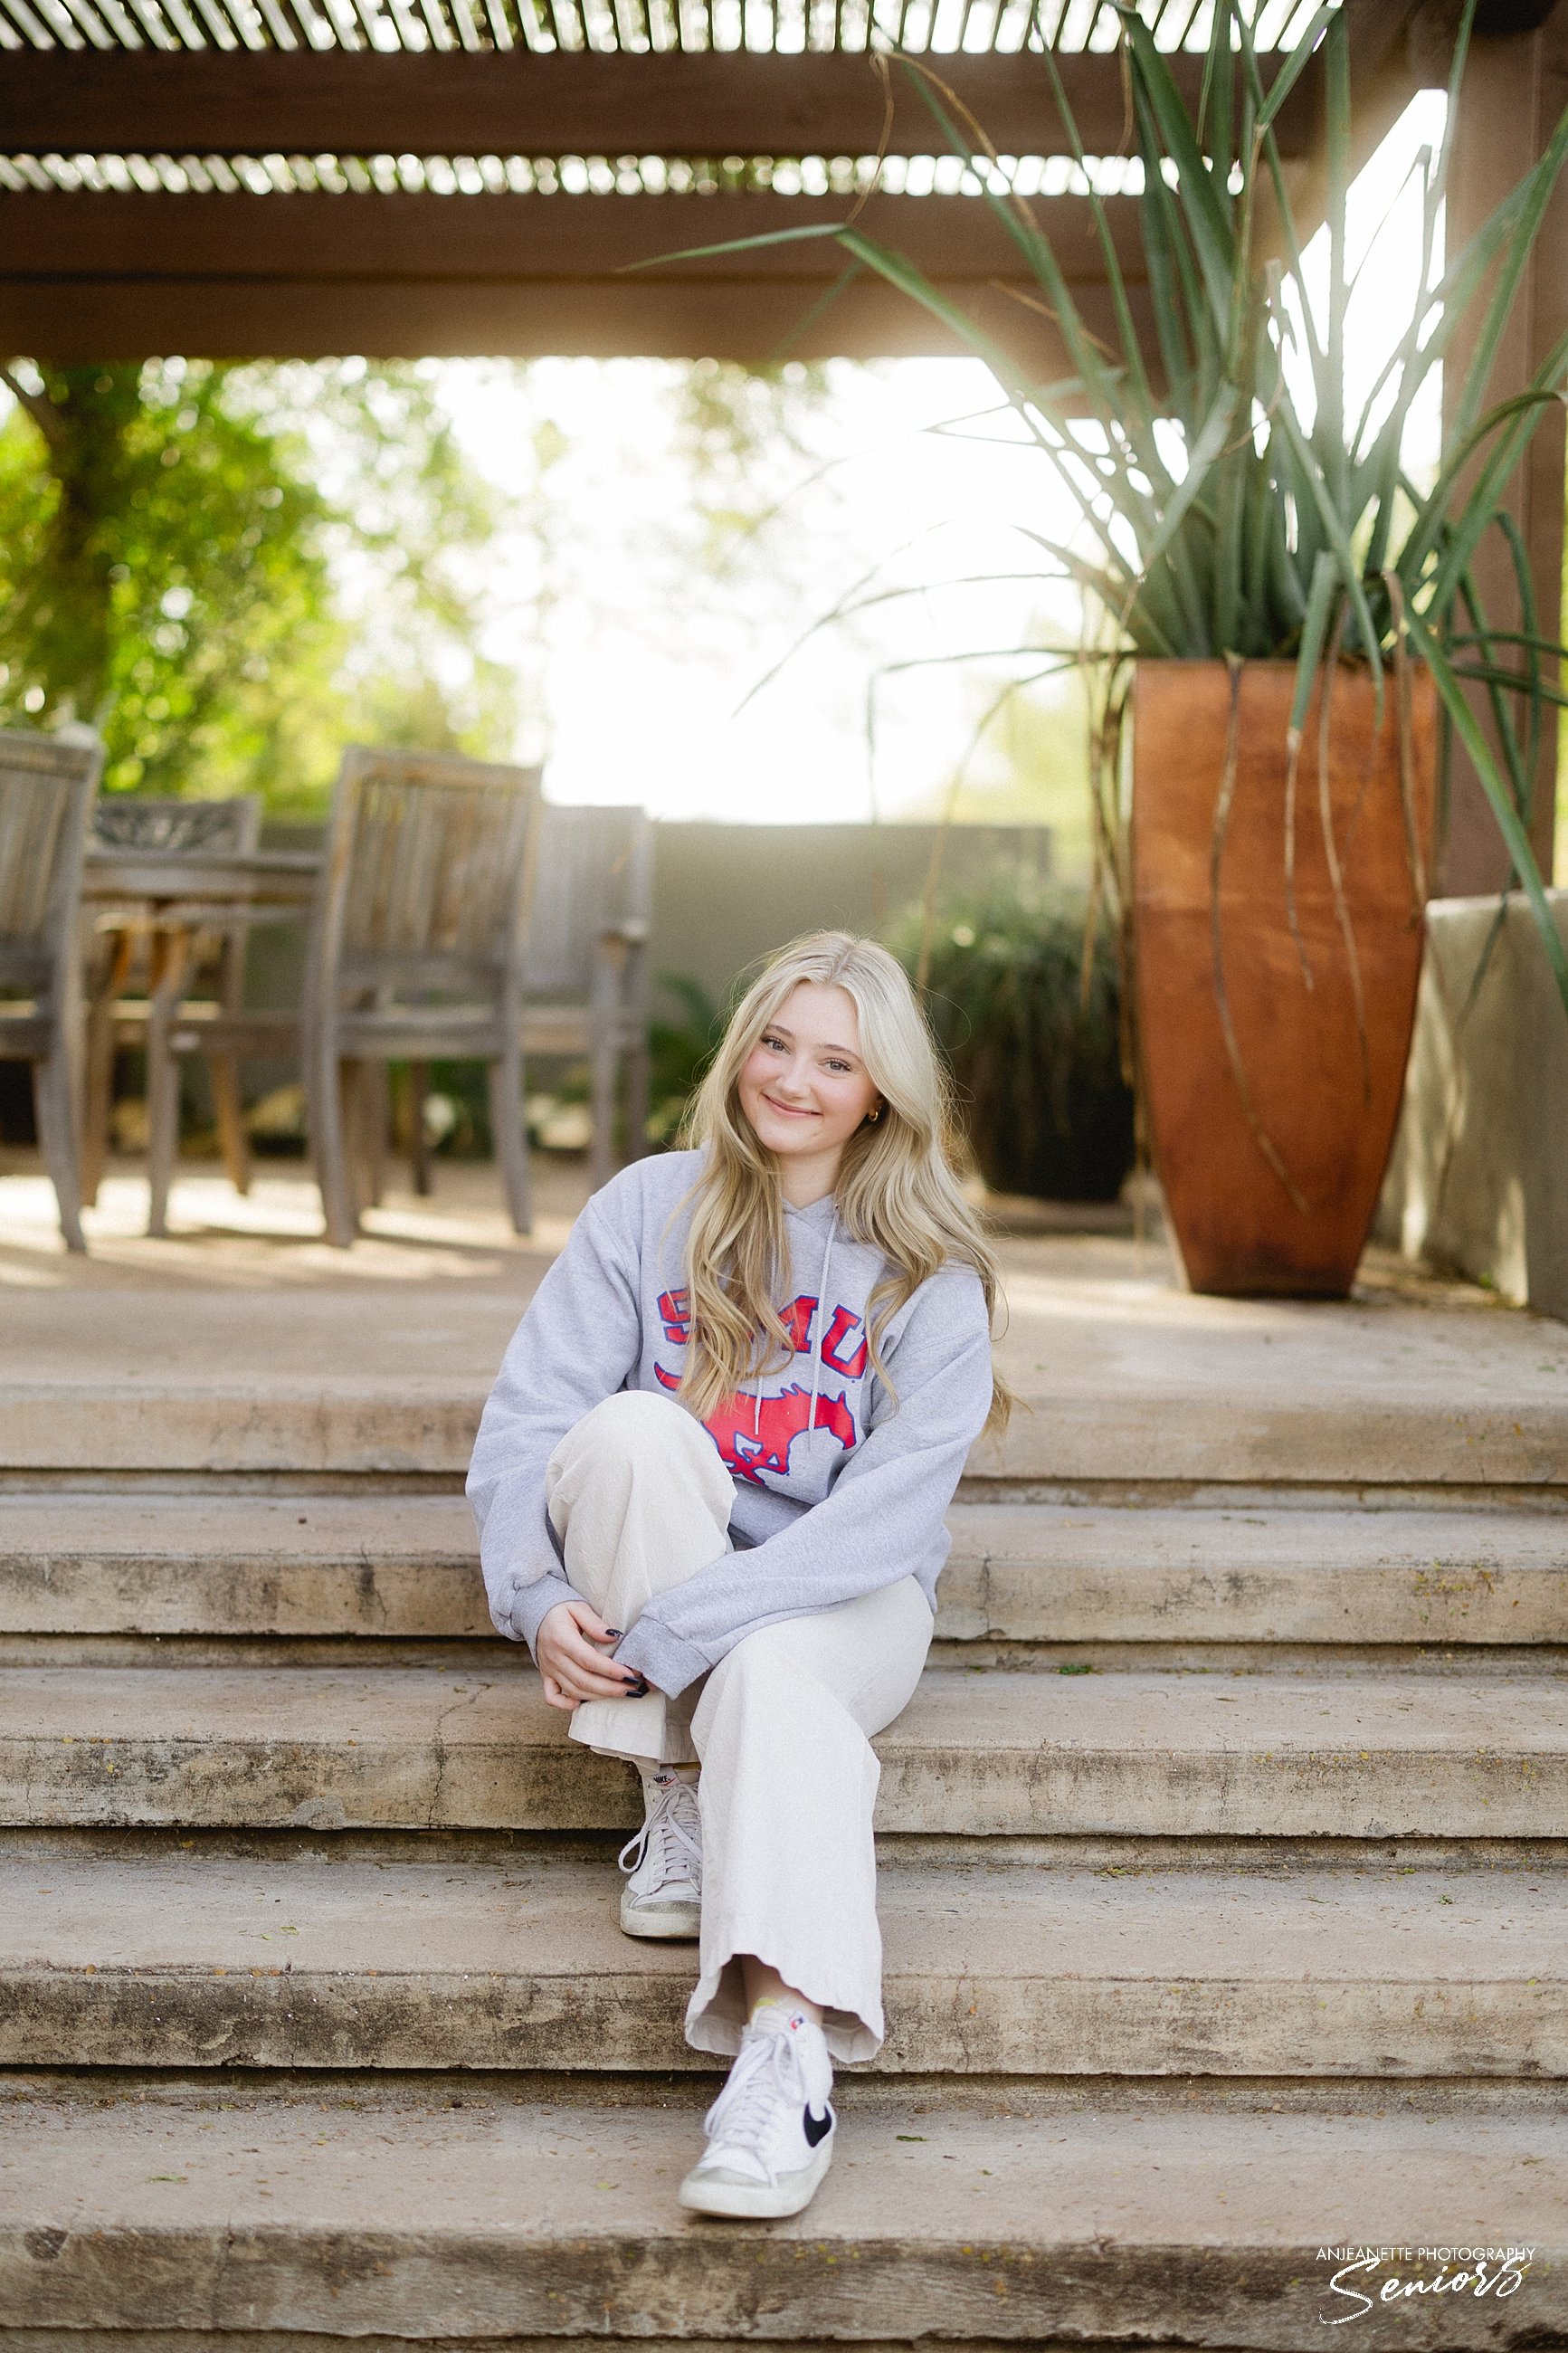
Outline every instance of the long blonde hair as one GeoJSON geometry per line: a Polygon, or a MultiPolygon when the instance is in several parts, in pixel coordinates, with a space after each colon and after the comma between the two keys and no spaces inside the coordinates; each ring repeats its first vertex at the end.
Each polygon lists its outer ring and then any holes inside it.
{"type": "MultiPolygon", "coordinates": [[[[704,1150],[703,1171],[682,1202],[693,1206],[684,1270],[689,1295],[689,1348],[680,1387],[682,1400],[699,1419],[748,1381],[788,1365],[794,1346],[773,1295],[788,1263],[778,1162],[758,1140],[740,1104],[738,1083],[744,1063],[795,988],[804,981],[843,988],[858,1010],[861,1056],[885,1106],[876,1123],[864,1123],[845,1146],[834,1197],[846,1234],[879,1250],[892,1270],[870,1294],[867,1337],[871,1365],[897,1401],[878,1346],[889,1320],[938,1269],[955,1261],[976,1270],[993,1318],[1000,1293],[999,1266],[953,1171],[961,1152],[951,1086],[908,977],[895,958],[875,941],[826,930],[800,937],[773,956],[743,995],[682,1124],[680,1142],[704,1150]]],[[[1005,1429],[1013,1399],[994,1371],[986,1434],[1005,1429]]]]}

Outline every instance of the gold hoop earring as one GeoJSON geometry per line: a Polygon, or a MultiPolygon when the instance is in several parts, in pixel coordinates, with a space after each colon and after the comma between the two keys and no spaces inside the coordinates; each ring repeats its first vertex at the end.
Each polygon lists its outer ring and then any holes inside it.
{"type": "Polygon", "coordinates": [[[880,1119],[883,1106],[879,1105],[870,1111],[868,1114],[868,1124],[875,1124],[880,1119]]]}

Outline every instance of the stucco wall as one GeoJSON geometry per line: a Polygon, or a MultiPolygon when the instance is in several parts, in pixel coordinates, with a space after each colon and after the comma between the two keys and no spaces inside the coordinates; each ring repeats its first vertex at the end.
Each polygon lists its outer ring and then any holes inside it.
{"type": "MultiPolygon", "coordinates": [[[[734,976],[752,961],[807,929],[830,926],[871,933],[922,895],[937,827],[928,824],[761,825],[679,822],[656,827],[650,970],[690,976],[721,1006],[734,976]]],[[[940,893],[957,893],[1001,867],[1043,881],[1053,870],[1050,828],[960,825],[949,828],[943,850],[940,893]]],[[[250,999],[260,1006],[297,1003],[302,968],[303,926],[268,927],[258,930],[249,950],[250,999]]],[[[296,847],[315,846],[321,828],[269,827],[266,839],[296,847]]]]}
{"type": "MultiPolygon", "coordinates": [[[[657,827],[651,970],[689,973],[721,1004],[734,976],[752,961],[808,929],[828,926],[871,933],[923,894],[936,827],[925,824],[746,825],[682,821],[657,827]]],[[[1042,880],[1052,871],[1049,828],[963,826],[950,828],[942,853],[942,895],[961,891],[1003,864],[1042,880]]]]}
{"type": "MultiPolygon", "coordinates": [[[[1413,1258],[1423,1256],[1494,1284],[1504,1296],[1568,1320],[1568,1021],[1526,901],[1511,897],[1479,987],[1475,978],[1499,910],[1495,898],[1438,901],[1428,908],[1428,945],[1402,1119],[1380,1207],[1378,1234],[1413,1258]]],[[[1550,893],[1559,934],[1568,943],[1568,891],[1550,893]]]]}

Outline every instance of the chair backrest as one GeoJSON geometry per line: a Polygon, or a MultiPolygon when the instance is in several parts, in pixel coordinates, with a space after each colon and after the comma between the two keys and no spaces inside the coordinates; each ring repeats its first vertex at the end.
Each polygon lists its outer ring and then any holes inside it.
{"type": "Polygon", "coordinates": [[[384,991],[391,996],[476,991],[489,1000],[519,981],[540,810],[540,769],[487,764],[454,755],[352,747],[344,755],[332,803],[315,928],[313,987],[328,985],[330,976],[344,989],[384,991]]]}
{"type": "Polygon", "coordinates": [[[98,800],[92,815],[92,839],[103,848],[130,851],[247,855],[258,846],[261,815],[260,798],[253,794],[222,800],[191,800],[117,795],[98,800]]]}
{"type": "Polygon", "coordinates": [[[0,733],[0,986],[47,990],[76,954],[76,923],[88,815],[103,763],[103,745],[94,737],[75,741],[21,731],[0,733]]]}
{"type": "Polygon", "coordinates": [[[652,889],[652,824],[642,808],[622,806],[559,807],[544,804],[541,820],[537,889],[524,957],[525,986],[531,997],[586,1000],[591,987],[595,943],[605,926],[621,923],[649,923],[652,889]]]}

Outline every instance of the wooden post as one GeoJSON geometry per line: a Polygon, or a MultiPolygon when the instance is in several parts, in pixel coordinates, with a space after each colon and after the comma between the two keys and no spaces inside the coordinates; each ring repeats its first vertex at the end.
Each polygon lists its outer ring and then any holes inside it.
{"type": "MultiPolygon", "coordinates": [[[[1461,92],[1447,211],[1447,250],[1451,259],[1540,155],[1568,99],[1568,0],[1562,0],[1539,30],[1479,35],[1472,43],[1461,92]]],[[[1560,181],[1537,240],[1487,387],[1486,406],[1521,391],[1568,323],[1568,182],[1560,181]]],[[[1560,408],[1544,416],[1507,501],[1528,552],[1542,635],[1559,637],[1564,543],[1564,430],[1560,408]]],[[[1457,747],[1453,754],[1447,845],[1436,886],[1442,896],[1475,895],[1499,890],[1508,879],[1509,859],[1474,770],[1457,747]]],[[[1501,534],[1494,530],[1482,543],[1474,566],[1479,597],[1492,627],[1517,630],[1521,619],[1512,565],[1501,534]]],[[[1535,771],[1531,836],[1538,860],[1549,880],[1552,871],[1558,728],[1555,711],[1546,714],[1535,771]]],[[[1445,411],[1451,415],[1474,339],[1460,340],[1445,371],[1445,411]]],[[[1484,719],[1485,693],[1476,689],[1476,709],[1484,719]]]]}

